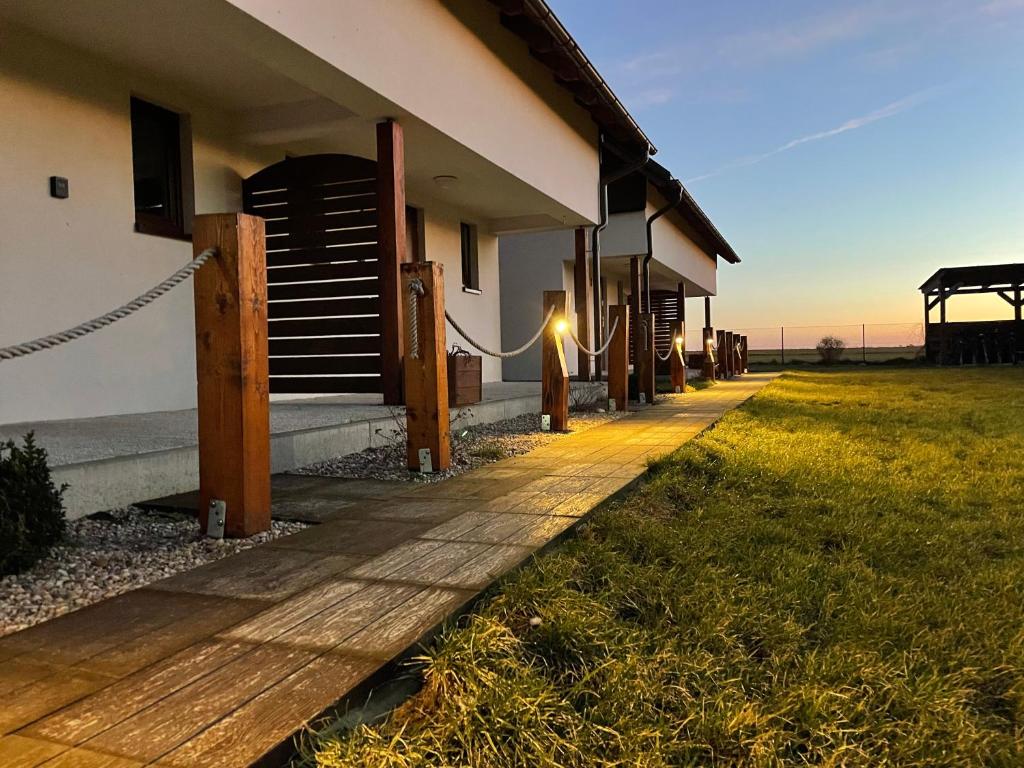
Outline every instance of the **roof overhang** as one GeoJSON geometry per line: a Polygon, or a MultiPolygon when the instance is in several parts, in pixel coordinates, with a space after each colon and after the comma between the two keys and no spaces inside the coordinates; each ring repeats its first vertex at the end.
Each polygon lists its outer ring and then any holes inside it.
{"type": "Polygon", "coordinates": [[[934,293],[942,289],[956,288],[958,293],[998,293],[999,291],[1024,285],[1024,263],[1016,264],[982,265],[940,268],[920,286],[919,290],[924,294],[934,293]]]}
{"type": "Polygon", "coordinates": [[[648,147],[651,155],[658,151],[544,0],[491,0],[500,10],[502,24],[526,42],[532,55],[549,69],[558,83],[572,94],[577,102],[588,111],[606,135],[629,147],[633,156],[648,147]]]}
{"type": "Polygon", "coordinates": [[[740,263],[740,258],[685,187],[663,166],[653,160],[649,160],[642,172],[660,194],[670,200],[677,196],[679,187],[682,187],[682,199],[675,209],[684,220],[684,233],[710,255],[715,255],[732,264],[740,263]]]}

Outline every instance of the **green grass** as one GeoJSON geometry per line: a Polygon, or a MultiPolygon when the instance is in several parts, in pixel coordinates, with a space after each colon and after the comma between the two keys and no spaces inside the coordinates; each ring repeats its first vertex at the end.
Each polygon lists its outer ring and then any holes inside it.
{"type": "Polygon", "coordinates": [[[919,370],[796,373],[779,380],[711,431],[653,467],[652,480],[625,501],[597,515],[578,537],[514,576],[427,651],[423,691],[381,723],[313,741],[306,759],[320,766],[594,766],[742,765],[747,766],[1012,766],[1024,761],[1024,370],[919,370]]]}

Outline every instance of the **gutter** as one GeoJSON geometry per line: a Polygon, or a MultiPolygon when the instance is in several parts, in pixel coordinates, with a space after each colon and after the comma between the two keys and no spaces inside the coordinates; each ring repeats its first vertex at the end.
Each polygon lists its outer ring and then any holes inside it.
{"type": "MultiPolygon", "coordinates": [[[[646,310],[649,314],[652,310],[650,279],[650,262],[653,257],[652,225],[655,221],[680,204],[683,200],[685,193],[683,186],[677,179],[673,178],[668,182],[674,185],[676,193],[675,199],[668,202],[646,219],[646,238],[647,248],[642,267],[642,278],[643,282],[641,294],[646,303],[646,310]]],[[[643,313],[643,300],[637,304],[643,313]]]]}
{"type": "MultiPolygon", "coordinates": [[[[604,342],[603,334],[604,328],[602,308],[600,246],[600,234],[607,226],[609,217],[608,206],[608,185],[646,166],[649,160],[653,148],[648,143],[641,157],[627,163],[621,168],[613,173],[601,176],[599,183],[599,223],[593,228],[591,237],[592,265],[593,307],[595,346],[600,347],[604,342]]],[[[599,164],[604,160],[604,153],[610,149],[608,141],[602,132],[600,137],[599,164]]],[[[598,356],[595,360],[595,373],[597,380],[601,381],[601,360],[598,356]]]]}

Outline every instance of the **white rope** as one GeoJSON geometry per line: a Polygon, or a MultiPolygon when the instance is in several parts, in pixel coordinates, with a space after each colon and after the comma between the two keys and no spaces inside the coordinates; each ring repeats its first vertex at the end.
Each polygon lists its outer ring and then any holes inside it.
{"type": "Polygon", "coordinates": [[[569,330],[570,337],[579,349],[587,355],[591,357],[596,357],[602,355],[608,348],[618,328],[619,317],[616,317],[611,329],[610,329],[605,343],[600,349],[593,351],[590,350],[584,345],[571,328],[569,330]]]}
{"type": "Polygon", "coordinates": [[[126,317],[143,308],[188,278],[202,266],[210,258],[216,254],[216,248],[210,248],[205,250],[168,278],[153,288],[118,308],[101,316],[82,323],[64,331],[19,344],[0,348],[0,361],[13,359],[58,346],[87,335],[126,317]]]}
{"type": "Polygon", "coordinates": [[[663,362],[668,361],[672,354],[673,349],[671,345],[663,357],[660,353],[655,346],[655,354],[659,361],[663,362]]]}
{"type": "Polygon", "coordinates": [[[419,359],[419,328],[418,305],[418,298],[425,295],[424,285],[420,278],[413,278],[409,284],[409,292],[408,303],[409,307],[410,339],[409,349],[411,359],[419,359]]]}
{"type": "Polygon", "coordinates": [[[480,344],[467,334],[465,330],[454,320],[447,310],[445,310],[445,316],[447,320],[458,333],[472,346],[479,351],[491,356],[499,358],[511,358],[524,352],[528,349],[540,338],[547,326],[555,310],[554,306],[551,306],[541,326],[531,339],[517,349],[509,351],[493,351],[488,349],[480,344]]]}

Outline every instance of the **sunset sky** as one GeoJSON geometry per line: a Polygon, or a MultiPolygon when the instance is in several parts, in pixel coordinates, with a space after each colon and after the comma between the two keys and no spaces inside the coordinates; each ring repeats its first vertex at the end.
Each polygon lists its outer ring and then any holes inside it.
{"type": "MultiPolygon", "coordinates": [[[[720,265],[715,324],[735,327],[921,321],[923,303],[917,288],[937,267],[1024,260],[1024,0],[861,0],[827,3],[803,0],[722,2],[551,0],[553,8],[660,150],[656,159],[680,177],[743,258],[742,265],[720,265]]],[[[1012,317],[1012,309],[997,299],[962,298],[950,302],[951,320],[975,316],[1012,317]]]]}

